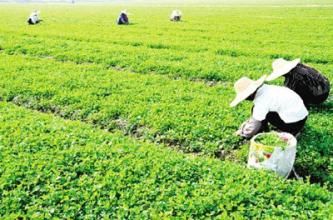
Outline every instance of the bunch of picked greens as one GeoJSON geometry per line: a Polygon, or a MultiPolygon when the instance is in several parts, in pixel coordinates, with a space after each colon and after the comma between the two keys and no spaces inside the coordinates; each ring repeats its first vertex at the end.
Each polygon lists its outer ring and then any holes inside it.
{"type": "Polygon", "coordinates": [[[280,137],[279,136],[276,132],[270,132],[272,133],[268,133],[262,134],[257,136],[256,140],[255,140],[256,142],[266,146],[276,147],[280,147],[284,150],[287,147],[288,143],[280,137]]]}

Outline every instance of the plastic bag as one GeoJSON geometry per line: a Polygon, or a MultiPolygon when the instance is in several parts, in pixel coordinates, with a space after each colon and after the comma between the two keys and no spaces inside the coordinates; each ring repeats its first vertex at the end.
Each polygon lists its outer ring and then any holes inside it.
{"type": "Polygon", "coordinates": [[[284,177],[288,177],[293,167],[294,161],[295,163],[297,141],[295,137],[288,133],[277,133],[279,137],[287,143],[287,147],[285,147],[284,151],[281,147],[275,146],[267,146],[256,142],[256,138],[260,135],[265,135],[265,133],[261,133],[253,137],[251,140],[249,155],[248,160],[248,167],[253,167],[259,169],[267,169],[273,171],[279,175],[284,177]]]}

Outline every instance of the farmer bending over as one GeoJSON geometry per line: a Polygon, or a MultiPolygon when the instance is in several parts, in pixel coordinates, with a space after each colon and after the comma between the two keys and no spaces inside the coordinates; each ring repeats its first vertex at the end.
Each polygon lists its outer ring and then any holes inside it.
{"type": "Polygon", "coordinates": [[[181,11],[177,10],[173,10],[171,15],[170,18],[171,21],[180,21],[181,19],[181,15],[182,17],[181,11]]]}
{"type": "Polygon", "coordinates": [[[234,86],[237,95],[230,105],[232,108],[244,100],[253,101],[254,105],[252,109],[252,114],[251,118],[242,124],[240,128],[236,133],[246,138],[250,138],[256,134],[267,128],[268,123],[274,126],[281,131],[288,132],[294,135],[298,134],[303,127],[308,116],[308,112],[301,98],[293,91],[288,88],[284,87],[263,84],[266,78],[266,75],[255,81],[245,77],[243,77],[236,82],[234,86]]]}
{"type": "Polygon", "coordinates": [[[285,77],[284,85],[297,93],[303,100],[306,105],[315,104],[319,104],[323,102],[328,98],[330,90],[330,84],[327,78],[314,68],[305,65],[300,63],[300,59],[296,59],[292,61],[288,61],[281,58],[276,60],[272,63],[273,71],[268,77],[266,81],[270,81],[275,79],[281,76],[285,77]]]}
{"type": "Polygon", "coordinates": [[[117,24],[120,25],[128,25],[129,23],[128,15],[126,10],[125,10],[121,11],[121,12],[118,18],[117,24]]]}
{"type": "Polygon", "coordinates": [[[36,10],[34,10],[31,14],[27,21],[29,25],[31,25],[38,24],[41,20],[39,18],[39,12],[36,10]]]}

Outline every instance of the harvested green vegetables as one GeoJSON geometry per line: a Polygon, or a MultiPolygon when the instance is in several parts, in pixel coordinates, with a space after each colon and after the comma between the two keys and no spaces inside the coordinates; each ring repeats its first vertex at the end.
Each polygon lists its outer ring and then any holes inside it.
{"type": "Polygon", "coordinates": [[[255,140],[256,142],[261,144],[263,145],[275,147],[282,147],[280,148],[285,149],[287,147],[288,143],[282,139],[281,138],[277,133],[273,132],[269,133],[267,133],[256,136],[258,137],[255,140]]]}

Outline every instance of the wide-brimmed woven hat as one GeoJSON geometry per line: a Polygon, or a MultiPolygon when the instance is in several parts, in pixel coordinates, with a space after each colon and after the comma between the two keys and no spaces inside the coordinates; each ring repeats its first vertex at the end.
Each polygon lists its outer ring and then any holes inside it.
{"type": "Polygon", "coordinates": [[[264,82],[267,76],[266,74],[259,79],[255,81],[256,80],[252,80],[246,77],[243,77],[236,81],[235,85],[234,83],[234,88],[236,92],[236,98],[230,103],[230,107],[234,107],[238,104],[244,100],[257,90],[264,82]]]}
{"type": "Polygon", "coordinates": [[[272,64],[273,72],[267,77],[266,81],[271,81],[277,78],[286,74],[296,67],[300,62],[300,58],[290,61],[286,60],[282,58],[278,58],[280,59],[276,59],[272,64]]]}

